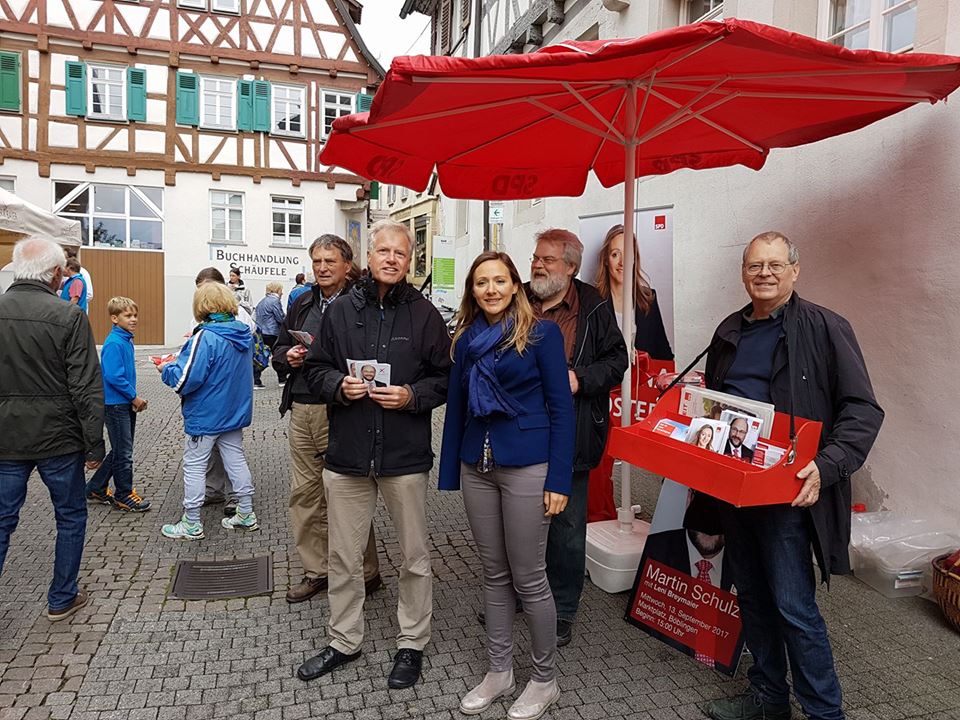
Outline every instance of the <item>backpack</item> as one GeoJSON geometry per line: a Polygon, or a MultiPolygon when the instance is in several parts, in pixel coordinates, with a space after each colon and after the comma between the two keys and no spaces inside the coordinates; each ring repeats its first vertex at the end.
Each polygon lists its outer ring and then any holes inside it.
{"type": "Polygon", "coordinates": [[[269,367],[272,353],[271,349],[265,342],[261,333],[258,330],[253,333],[253,363],[255,370],[262,371],[269,367]]]}

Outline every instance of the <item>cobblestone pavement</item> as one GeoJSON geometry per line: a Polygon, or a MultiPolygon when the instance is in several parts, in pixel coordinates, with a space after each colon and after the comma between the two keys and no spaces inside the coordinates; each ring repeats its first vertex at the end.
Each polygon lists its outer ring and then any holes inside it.
{"type": "MultiPolygon", "coordinates": [[[[433,638],[426,651],[423,682],[405,691],[386,690],[394,643],[399,546],[381,505],[376,522],[385,587],[369,599],[363,659],[309,684],[295,679],[295,667],[325,643],[326,598],[292,606],[283,599],[288,585],[301,579],[301,568],[288,530],[286,510],[289,470],[285,422],[276,413],[279,394],[273,372],[264,373],[268,388],[255,394],[254,425],[245,433],[247,453],[258,491],[255,504],[263,532],[234,536],[219,527],[220,506],[204,509],[208,538],[195,544],[162,539],[158,527],[179,517],[183,490],[179,473],[182,432],[177,397],[161,384],[143,352],[137,352],[141,391],[151,405],[138,419],[135,455],[136,487],[155,504],[148,514],[130,515],[91,505],[81,582],[91,593],[91,603],[68,622],[50,623],[44,615],[54,541],[53,514],[42,483],[33,480],[0,584],[0,720],[49,718],[79,720],[188,720],[225,717],[242,720],[459,718],[458,699],[485,671],[484,635],[473,614],[479,603],[478,563],[459,494],[429,492],[428,511],[436,575],[433,638]],[[212,559],[244,557],[273,553],[275,590],[269,595],[229,601],[185,602],[166,598],[174,563],[181,558],[212,559]]],[[[821,595],[851,720],[960,719],[960,637],[947,628],[934,605],[921,599],[888,600],[851,578],[839,578],[821,595]]],[[[735,693],[742,685],[743,669],[733,681],[656,642],[623,621],[626,595],[609,596],[587,582],[573,643],[559,651],[561,698],[548,716],[558,720],[703,718],[701,707],[708,699],[735,693]]],[[[517,675],[521,683],[530,675],[529,646],[523,622],[518,620],[517,675]]],[[[636,488],[637,499],[652,508],[656,483],[649,479],[636,488]]],[[[507,704],[496,703],[483,718],[505,718],[507,704]]]]}

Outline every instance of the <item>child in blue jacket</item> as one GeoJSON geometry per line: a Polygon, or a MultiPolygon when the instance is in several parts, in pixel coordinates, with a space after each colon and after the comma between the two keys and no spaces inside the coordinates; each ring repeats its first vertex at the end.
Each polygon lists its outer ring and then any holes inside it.
{"type": "Polygon", "coordinates": [[[136,418],[136,414],[147,407],[147,401],[137,396],[133,338],[138,325],[138,306],[131,298],[117,296],[110,299],[107,308],[113,327],[101,348],[101,367],[105,408],[104,419],[110,441],[111,449],[86,487],[86,500],[113,506],[120,510],[131,512],[144,512],[150,509],[150,502],[140,497],[133,487],[133,470],[132,457],[136,418]],[[108,487],[111,476],[114,480],[115,492],[111,494],[108,487]]]}
{"type": "Polygon", "coordinates": [[[252,418],[253,381],[252,368],[253,339],[248,326],[235,320],[238,306],[233,292],[225,285],[211,282],[201,284],[196,291],[193,302],[194,315],[199,324],[177,358],[161,367],[162,380],[181,396],[186,439],[183,459],[184,491],[184,512],[179,522],[162,526],[161,533],[168,538],[193,540],[205,538],[200,513],[204,501],[206,470],[211,453],[216,446],[238,498],[238,508],[235,516],[223,518],[221,525],[226,529],[252,531],[260,529],[252,505],[254,487],[243,449],[242,428],[250,426],[252,418]]]}

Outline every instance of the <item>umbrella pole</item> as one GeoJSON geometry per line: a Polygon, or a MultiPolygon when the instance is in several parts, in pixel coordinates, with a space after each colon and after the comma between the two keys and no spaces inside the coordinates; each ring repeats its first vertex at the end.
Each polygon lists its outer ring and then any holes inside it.
{"type": "MultiPolygon", "coordinates": [[[[622,315],[622,331],[631,361],[633,354],[634,302],[634,246],[633,242],[636,180],[636,86],[631,83],[627,85],[625,139],[624,220],[624,269],[622,315]]],[[[631,466],[624,462],[621,466],[621,499],[618,517],[621,532],[632,532],[633,514],[631,507],[631,466]]],[[[632,392],[632,367],[628,367],[621,386],[621,427],[630,425],[633,417],[632,392]]]]}

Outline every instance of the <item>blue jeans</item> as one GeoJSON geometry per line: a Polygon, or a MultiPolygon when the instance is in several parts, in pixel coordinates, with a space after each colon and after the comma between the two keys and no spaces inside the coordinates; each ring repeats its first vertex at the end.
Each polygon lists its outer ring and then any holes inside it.
{"type": "Polygon", "coordinates": [[[750,684],[764,702],[780,705],[788,705],[787,660],[791,670],[794,692],[804,713],[813,720],[840,720],[844,718],[840,685],[836,673],[826,626],[816,602],[816,580],[812,557],[811,521],[808,510],[781,505],[737,509],[721,503],[727,557],[737,589],[746,643],[754,658],[754,665],[747,671],[750,684]]]}
{"type": "Polygon", "coordinates": [[[587,489],[588,471],[575,471],[572,476],[572,489],[566,508],[552,519],[548,536],[546,558],[548,580],[554,597],[558,620],[573,622],[576,616],[584,584],[586,548],[587,489]]]}
{"type": "Polygon", "coordinates": [[[47,487],[54,507],[57,530],[53,578],[48,593],[48,606],[51,611],[62,610],[71,604],[78,592],[77,579],[84,544],[87,514],[84,490],[84,453],[77,453],[36,460],[0,460],[0,575],[2,571],[11,536],[18,524],[20,510],[26,498],[28,478],[35,467],[38,471],[42,480],[47,487]]]}
{"type": "Polygon", "coordinates": [[[112,475],[114,482],[116,499],[125,499],[131,494],[133,487],[133,471],[132,460],[136,415],[130,404],[119,404],[117,405],[105,405],[104,419],[110,442],[111,449],[85,488],[87,494],[94,491],[101,493],[105,492],[112,475]]]}

